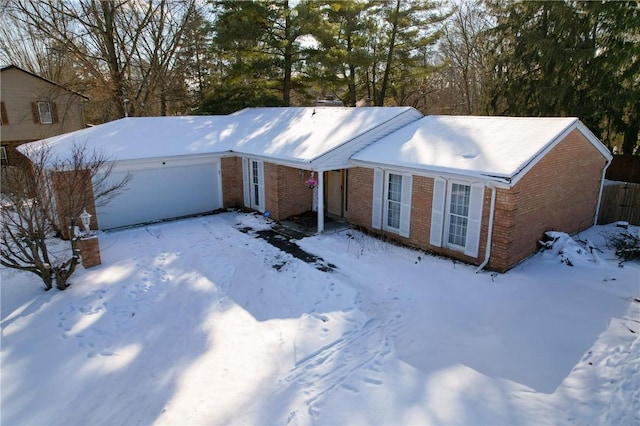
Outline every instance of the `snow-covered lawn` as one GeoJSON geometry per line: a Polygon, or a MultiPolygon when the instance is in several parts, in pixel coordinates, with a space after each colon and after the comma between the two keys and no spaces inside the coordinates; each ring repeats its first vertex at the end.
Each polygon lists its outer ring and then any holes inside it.
{"type": "Polygon", "coordinates": [[[575,267],[566,266],[554,250],[538,254],[506,274],[474,273],[476,268],[386,243],[349,230],[300,240],[302,248],[337,266],[333,272],[320,271],[239,228],[266,229],[270,223],[255,214],[228,213],[101,234],[102,266],[76,272],[70,290],[43,292],[41,284],[28,274],[2,270],[1,422],[6,425],[231,424],[640,424],[640,302],[640,264],[627,262],[621,267],[605,245],[602,232],[615,232],[615,226],[595,227],[581,234],[603,251],[594,255],[567,250],[575,267]]]}

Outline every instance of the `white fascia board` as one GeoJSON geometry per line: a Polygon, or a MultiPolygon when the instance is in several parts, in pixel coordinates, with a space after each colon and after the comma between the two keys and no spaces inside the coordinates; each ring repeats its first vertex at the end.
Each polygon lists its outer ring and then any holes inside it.
{"type": "Polygon", "coordinates": [[[488,186],[494,186],[497,188],[508,189],[512,186],[509,182],[509,177],[493,176],[489,176],[477,173],[468,172],[452,169],[433,167],[418,168],[387,164],[370,162],[359,160],[350,160],[350,167],[378,168],[391,171],[395,171],[401,173],[408,173],[413,175],[434,178],[441,177],[447,180],[457,180],[469,183],[482,183],[488,186]]]}
{"type": "Polygon", "coordinates": [[[613,160],[613,155],[609,150],[591,131],[588,127],[578,120],[577,127],[581,132],[592,144],[602,155],[609,160],[613,160]]]}
{"type": "Polygon", "coordinates": [[[256,154],[248,153],[244,153],[236,151],[231,151],[223,156],[228,157],[250,158],[260,160],[266,163],[274,164],[288,167],[293,168],[307,170],[316,170],[311,165],[309,160],[300,160],[279,158],[275,157],[256,154]]]}
{"type": "Polygon", "coordinates": [[[150,169],[154,169],[162,167],[176,167],[212,163],[219,159],[222,156],[219,154],[197,154],[193,155],[187,155],[160,157],[139,159],[121,160],[117,160],[110,163],[115,163],[113,171],[133,171],[150,169]]]}
{"type": "Polygon", "coordinates": [[[524,177],[530,170],[556,146],[568,136],[572,131],[576,129],[581,132],[589,142],[609,161],[612,157],[608,150],[599,140],[577,117],[570,125],[557,135],[544,147],[533,156],[526,164],[513,174],[511,178],[511,186],[516,185],[522,177],[524,177]]]}

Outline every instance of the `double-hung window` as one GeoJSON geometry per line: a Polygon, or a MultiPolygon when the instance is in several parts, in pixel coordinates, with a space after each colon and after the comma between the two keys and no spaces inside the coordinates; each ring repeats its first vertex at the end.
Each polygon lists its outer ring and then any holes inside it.
{"type": "Polygon", "coordinates": [[[409,237],[410,232],[411,210],[412,182],[412,175],[374,169],[373,192],[372,225],[373,229],[383,229],[390,232],[396,233],[404,237],[409,237]]]}
{"type": "Polygon", "coordinates": [[[471,190],[471,186],[453,183],[451,187],[448,218],[449,223],[448,238],[448,243],[452,245],[464,248],[466,244],[469,212],[469,206],[471,190]]]}
{"type": "Polygon", "coordinates": [[[402,193],[402,175],[394,174],[388,174],[386,208],[386,226],[395,230],[399,230],[400,226],[401,201],[402,193]]]}
{"type": "Polygon", "coordinates": [[[466,256],[477,257],[478,253],[483,208],[484,190],[484,184],[466,184],[462,182],[455,182],[447,181],[441,178],[435,178],[434,183],[431,222],[430,237],[430,244],[439,247],[444,246],[456,250],[463,251],[466,256]]]}
{"type": "Polygon", "coordinates": [[[37,106],[39,118],[41,124],[53,124],[53,115],[51,106],[50,102],[42,101],[41,102],[37,102],[37,106]]]}

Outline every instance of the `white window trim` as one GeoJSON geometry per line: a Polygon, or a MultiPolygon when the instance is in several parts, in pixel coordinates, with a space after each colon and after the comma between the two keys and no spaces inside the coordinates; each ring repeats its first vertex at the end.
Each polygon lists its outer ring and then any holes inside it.
{"type": "Polygon", "coordinates": [[[37,104],[39,119],[41,124],[53,124],[53,115],[52,106],[50,102],[46,101],[38,101],[37,104]],[[44,114],[42,108],[45,104],[49,110],[44,114]],[[48,113],[48,117],[46,117],[46,113],[48,113]]]}
{"type": "Polygon", "coordinates": [[[469,200],[469,204],[468,215],[466,216],[467,224],[465,231],[465,245],[463,246],[450,242],[451,208],[451,204],[452,188],[454,184],[469,187],[471,193],[472,185],[468,183],[459,181],[447,181],[447,190],[445,208],[444,234],[443,241],[445,246],[457,251],[464,251],[468,241],[469,222],[471,213],[471,200],[469,200]]]}
{"type": "Polygon", "coordinates": [[[447,180],[440,178],[434,178],[434,187],[432,209],[430,244],[439,247],[445,247],[457,251],[463,252],[464,254],[474,258],[478,256],[484,201],[484,185],[480,184],[457,180],[447,180]],[[468,186],[471,188],[471,192],[469,202],[469,210],[467,218],[467,225],[465,246],[463,247],[449,242],[450,212],[451,193],[453,184],[468,186]]]}
{"type": "Polygon", "coordinates": [[[252,158],[242,157],[243,181],[243,187],[244,203],[245,207],[254,209],[264,213],[266,207],[265,198],[264,166],[263,161],[252,158]],[[253,172],[253,165],[255,161],[257,163],[258,173],[258,192],[259,204],[255,204],[253,195],[255,190],[253,180],[254,175],[253,172]]]}
{"type": "Polygon", "coordinates": [[[383,229],[391,232],[398,233],[400,232],[400,217],[398,223],[398,227],[394,227],[388,224],[389,214],[389,201],[392,201],[400,205],[400,211],[402,208],[402,187],[404,183],[403,175],[402,174],[386,171],[384,176],[383,197],[383,229]],[[400,197],[400,201],[389,200],[389,183],[391,175],[400,176],[401,180],[400,197]]]}
{"type": "MultiPolygon", "coordinates": [[[[374,209],[376,205],[382,210],[382,214],[378,216],[381,221],[381,228],[389,232],[395,233],[407,238],[410,236],[411,206],[412,180],[412,175],[395,171],[384,171],[384,178],[374,176],[374,209]],[[401,176],[400,213],[400,220],[398,228],[392,227],[388,225],[388,193],[389,177],[391,174],[401,176]]],[[[373,223],[374,229],[380,229],[378,219],[374,214],[373,223]]]]}

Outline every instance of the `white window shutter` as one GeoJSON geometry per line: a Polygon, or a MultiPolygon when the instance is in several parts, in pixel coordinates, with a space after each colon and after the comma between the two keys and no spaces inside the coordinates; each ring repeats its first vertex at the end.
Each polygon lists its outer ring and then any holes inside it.
{"type": "Polygon", "coordinates": [[[258,161],[258,183],[259,199],[260,203],[258,207],[258,211],[264,212],[266,208],[265,192],[264,169],[264,161],[258,161]]]}
{"type": "Polygon", "coordinates": [[[471,190],[469,202],[469,211],[465,249],[463,254],[473,257],[477,257],[478,253],[481,227],[484,196],[484,185],[479,184],[471,185],[471,190]]]}
{"type": "Polygon", "coordinates": [[[251,205],[251,201],[250,184],[251,179],[249,167],[248,159],[243,157],[242,160],[243,189],[244,206],[250,209],[251,205]]]}
{"type": "Polygon", "coordinates": [[[434,179],[433,193],[432,210],[430,233],[430,244],[438,247],[442,246],[443,228],[444,224],[446,193],[446,181],[443,179],[438,177],[434,179]]]}
{"type": "Polygon", "coordinates": [[[374,169],[373,184],[373,191],[372,214],[372,227],[375,229],[380,229],[382,225],[382,213],[383,195],[383,191],[384,175],[382,170],[378,169],[374,169]]]}
{"type": "Polygon", "coordinates": [[[409,238],[410,232],[411,210],[412,186],[412,174],[404,174],[402,178],[401,208],[400,215],[400,223],[399,234],[403,237],[409,238]]]}

